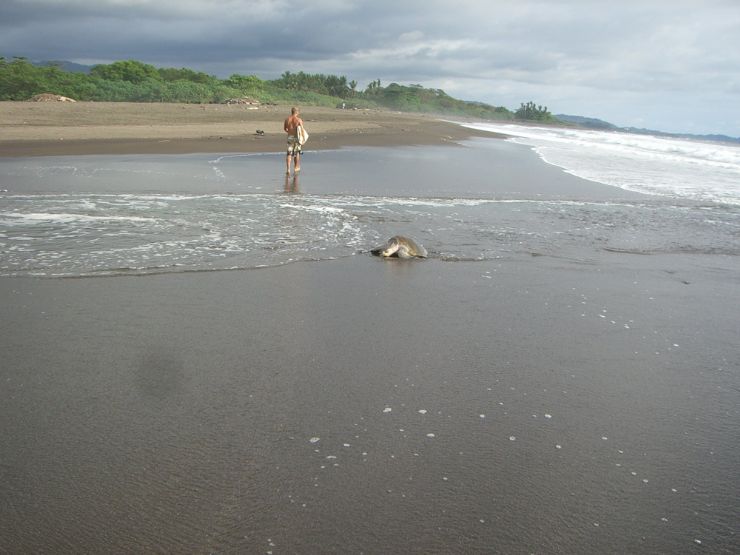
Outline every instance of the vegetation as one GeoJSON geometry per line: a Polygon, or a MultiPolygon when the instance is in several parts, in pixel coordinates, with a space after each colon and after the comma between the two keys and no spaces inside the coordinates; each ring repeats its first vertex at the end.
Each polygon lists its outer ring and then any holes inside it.
{"type": "Polygon", "coordinates": [[[87,73],[64,71],[59,63],[38,67],[22,57],[10,60],[0,57],[0,100],[27,100],[37,94],[51,93],[86,101],[172,102],[195,103],[221,103],[232,98],[249,97],[265,103],[299,103],[305,105],[332,106],[343,105],[348,108],[386,108],[401,111],[435,113],[499,120],[526,119],[541,121],[556,121],[546,109],[529,102],[514,113],[503,107],[495,107],[481,102],[468,102],[452,98],[440,89],[428,89],[418,85],[403,86],[394,82],[384,87],[379,80],[372,81],[363,91],[357,89],[358,83],[343,76],[284,72],[278,80],[263,80],[256,76],[235,74],[224,80],[185,68],[159,68],[133,60],[120,61],[110,64],[96,65],[87,73]]]}
{"type": "Polygon", "coordinates": [[[230,97],[241,95],[239,90],[214,77],[184,69],[157,69],[152,66],[134,61],[117,62],[113,64],[94,66],[89,74],[64,71],[56,66],[37,67],[23,58],[16,58],[11,61],[0,58],[0,100],[27,100],[36,94],[53,93],[79,100],[98,101],[169,102],[201,103],[221,102],[230,97]]]}
{"type": "Polygon", "coordinates": [[[523,120],[547,122],[555,122],[557,121],[547,109],[546,107],[535,105],[535,103],[530,101],[525,104],[521,104],[520,108],[515,111],[515,118],[519,120],[523,120]]]}

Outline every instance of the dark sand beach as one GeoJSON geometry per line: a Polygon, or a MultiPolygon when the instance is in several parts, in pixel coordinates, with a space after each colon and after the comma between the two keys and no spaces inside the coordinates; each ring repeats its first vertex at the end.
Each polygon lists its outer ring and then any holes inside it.
{"type": "MultiPolygon", "coordinates": [[[[382,260],[357,247],[351,254],[253,269],[69,278],[0,277],[0,552],[14,553],[738,553],[738,538],[738,298],[740,266],[735,255],[679,250],[651,253],[611,247],[662,242],[662,226],[640,221],[625,240],[605,214],[659,213],[646,197],[578,179],[542,162],[526,148],[502,142],[486,147],[486,162],[500,169],[501,186],[490,174],[465,172],[449,161],[443,166],[462,180],[449,195],[440,168],[419,161],[439,152],[408,147],[400,153],[431,173],[421,181],[432,198],[464,195],[468,183],[480,190],[490,180],[506,225],[495,231],[477,207],[443,205],[430,221],[417,203],[407,212],[385,210],[379,218],[363,203],[352,216],[378,227],[378,237],[416,224],[433,255],[427,260],[382,260]],[[480,259],[449,255],[478,249],[473,240],[495,245],[500,252],[480,259]],[[455,226],[457,219],[478,222],[472,239],[455,226]],[[532,202],[540,197],[568,200],[553,207],[532,202]]],[[[303,195],[357,194],[377,178],[377,195],[388,195],[392,186],[383,171],[351,181],[349,169],[374,160],[361,147],[359,157],[308,158],[301,184],[303,195]]],[[[38,136],[23,148],[0,144],[4,155],[85,154],[84,138],[69,151],[50,151],[38,136]]],[[[429,146],[450,141],[452,124],[430,122],[429,146]]],[[[327,131],[326,144],[364,147],[359,135],[327,131]]],[[[223,179],[247,183],[237,167],[220,165],[223,179]]],[[[283,195],[278,206],[287,211],[301,199],[283,195]]],[[[404,204],[414,186],[410,174],[404,178],[404,204]]],[[[265,185],[282,194],[279,173],[265,185]]],[[[282,166],[278,155],[256,164],[282,166]]],[[[7,173],[2,188],[22,182],[7,173]]],[[[120,141],[112,152],[129,153],[120,141]]]]}
{"type": "Polygon", "coordinates": [[[737,429],[731,425],[734,393],[723,386],[735,362],[726,357],[736,349],[737,319],[726,303],[737,291],[737,283],[698,261],[618,255],[587,267],[542,257],[509,264],[424,262],[409,264],[359,257],[322,264],[302,263],[264,270],[71,280],[0,279],[3,317],[3,466],[2,549],[9,552],[89,552],[460,553],[672,553],[697,551],[701,540],[715,553],[735,551],[736,497],[731,486],[737,473],[737,429]]]}
{"type": "MultiPolygon", "coordinates": [[[[279,152],[284,150],[285,134],[282,128],[283,120],[290,112],[290,106],[262,106],[255,109],[242,105],[103,103],[84,102],[70,103],[0,102],[0,157],[15,156],[81,155],[96,154],[167,154],[241,152],[279,152]]],[[[376,110],[346,110],[315,107],[307,107],[302,110],[302,116],[311,134],[311,149],[332,149],[347,146],[369,146],[450,144],[467,137],[491,135],[440,121],[433,117],[376,110]]]]}

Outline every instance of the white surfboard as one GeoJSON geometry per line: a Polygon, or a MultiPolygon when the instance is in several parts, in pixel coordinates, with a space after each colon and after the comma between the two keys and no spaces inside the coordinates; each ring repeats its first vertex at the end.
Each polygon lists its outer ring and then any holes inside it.
{"type": "Polygon", "coordinates": [[[308,133],[303,126],[298,126],[297,129],[297,136],[299,144],[302,146],[306,143],[309,137],[308,133]]]}

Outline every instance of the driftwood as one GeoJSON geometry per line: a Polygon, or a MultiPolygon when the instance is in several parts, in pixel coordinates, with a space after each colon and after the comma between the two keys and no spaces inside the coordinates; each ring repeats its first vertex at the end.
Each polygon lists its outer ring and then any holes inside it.
{"type": "Polygon", "coordinates": [[[50,93],[44,93],[33,96],[29,101],[36,102],[77,102],[74,99],[67,97],[50,93]]]}
{"type": "Polygon", "coordinates": [[[230,105],[234,104],[241,105],[259,106],[260,102],[258,100],[247,97],[243,97],[241,98],[233,98],[225,100],[224,103],[230,105]]]}

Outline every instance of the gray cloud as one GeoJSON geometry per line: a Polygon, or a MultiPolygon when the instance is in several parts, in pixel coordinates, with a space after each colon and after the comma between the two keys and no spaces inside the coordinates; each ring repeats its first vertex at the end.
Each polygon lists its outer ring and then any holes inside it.
{"type": "Polygon", "coordinates": [[[234,73],[253,73],[269,79],[287,70],[342,74],[363,84],[375,79],[442,88],[457,97],[513,107],[529,99],[548,105],[554,111],[596,116],[625,125],[641,124],[668,130],[680,130],[685,112],[708,113],[703,107],[710,97],[718,115],[693,127],[739,135],[740,9],[735,0],[675,1],[650,0],[597,3],[586,0],[508,0],[414,1],[409,2],[318,0],[300,5],[282,0],[235,0],[216,2],[192,0],[6,0],[0,4],[0,53],[39,59],[64,59],[86,63],[132,58],[162,66],[189,67],[224,77],[234,73]]]}

